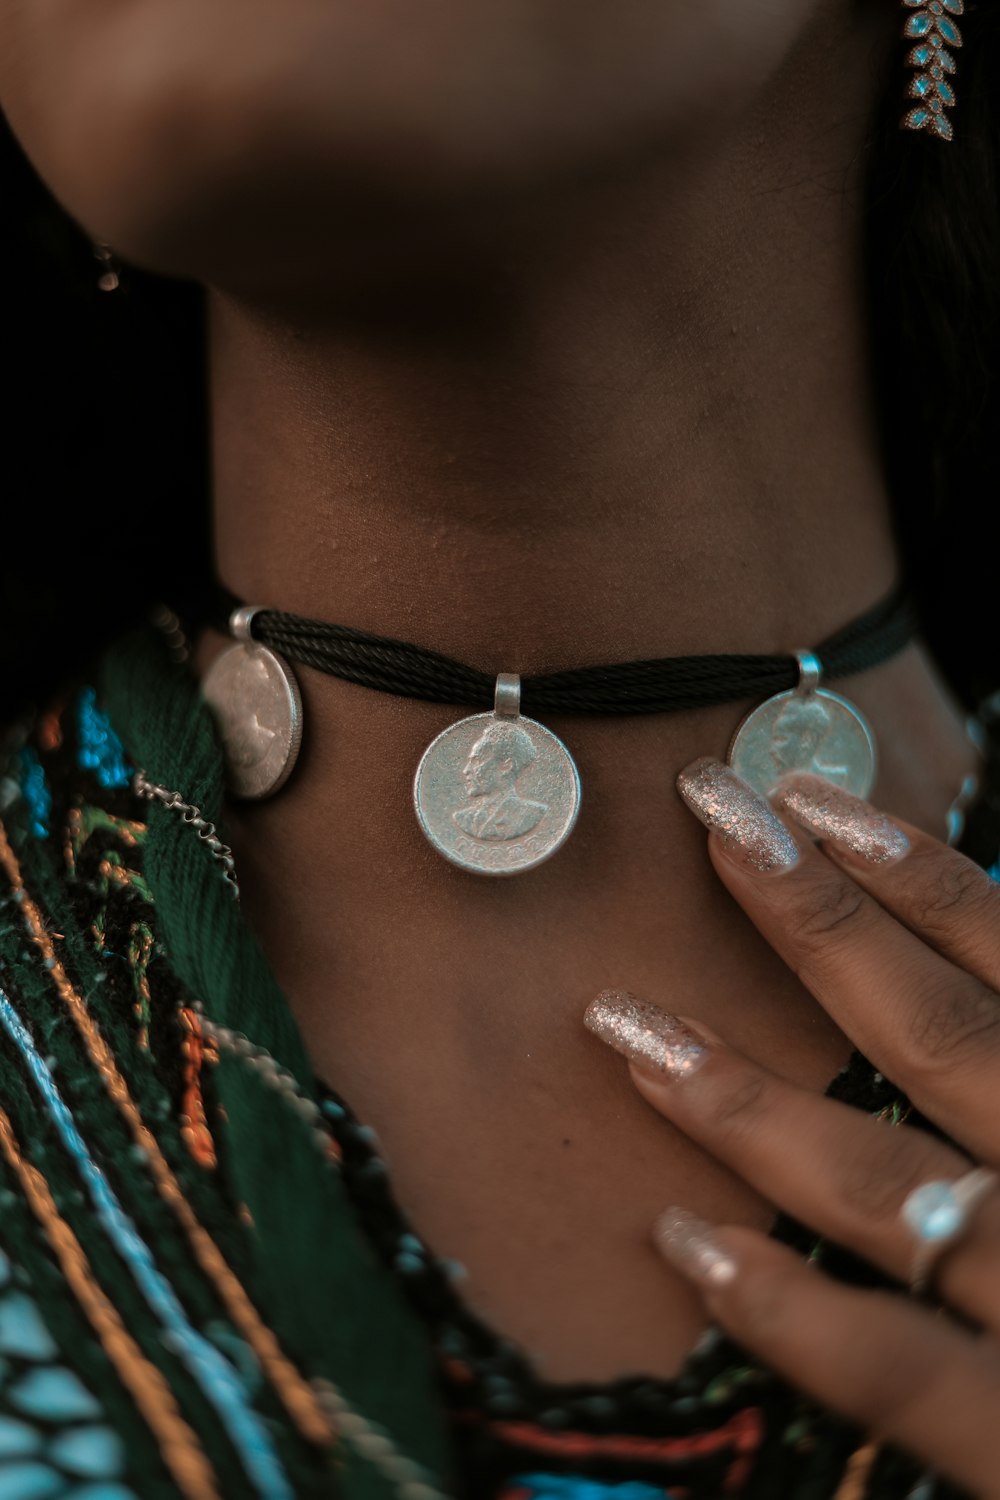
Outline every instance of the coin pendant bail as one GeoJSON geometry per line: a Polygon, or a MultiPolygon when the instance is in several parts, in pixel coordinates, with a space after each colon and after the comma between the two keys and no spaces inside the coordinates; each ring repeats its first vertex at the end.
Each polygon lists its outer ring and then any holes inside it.
{"type": "Polygon", "coordinates": [[[774,695],[749,713],[738,726],[729,748],[728,762],[737,773],[763,796],[769,796],[783,775],[804,771],[817,774],[863,799],[868,797],[876,780],[877,756],[874,734],[868,722],[853,703],[821,686],[822,664],[813,652],[802,650],[794,653],[799,669],[798,686],[774,695]]]}
{"type": "Polygon", "coordinates": [[[494,713],[499,717],[517,718],[520,714],[520,678],[518,674],[499,674],[496,680],[494,699],[494,713]]]}
{"type": "Polygon", "coordinates": [[[794,653],[799,669],[799,680],[796,691],[801,695],[816,691],[820,686],[822,675],[822,666],[818,657],[813,652],[800,650],[794,653]]]}
{"type": "Polygon", "coordinates": [[[255,616],[263,611],[261,606],[243,605],[233,609],[228,621],[230,633],[236,641],[253,642],[252,623],[255,616]]]}
{"type": "Polygon", "coordinates": [[[286,782],[294,767],[302,740],[302,702],[298,683],[288,663],[275,652],[252,638],[252,619],[261,606],[242,606],[231,613],[229,625],[236,642],[216,658],[202,682],[202,694],[214,718],[223,751],[229,789],[238,799],[259,800],[272,795],[286,782]]]}
{"type": "Polygon", "coordinates": [[[493,712],[472,715],[446,727],[426,748],[415,774],[413,786],[414,805],[419,825],[433,847],[450,862],[472,873],[498,876],[522,873],[547,860],[565,842],[575,823],[581,799],[581,786],[576,766],[564,743],[541,723],[520,714],[520,676],[500,673],[496,680],[493,712]]]}

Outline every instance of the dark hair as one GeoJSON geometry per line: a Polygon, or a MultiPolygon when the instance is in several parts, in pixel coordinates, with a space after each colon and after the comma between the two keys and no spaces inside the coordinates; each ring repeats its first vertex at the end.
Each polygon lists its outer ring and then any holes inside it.
{"type": "MultiPolygon", "coordinates": [[[[0,592],[0,718],[40,695],[158,597],[184,604],[197,598],[210,569],[203,295],[198,287],[127,267],[120,290],[101,293],[90,241],[49,193],[0,119],[0,174],[5,220],[0,246],[6,300],[5,361],[15,380],[8,392],[0,592]]],[[[867,149],[867,259],[874,368],[887,470],[900,543],[930,645],[950,681],[968,705],[1000,683],[1000,636],[994,624],[997,558],[985,541],[1000,486],[1000,3],[971,0],[966,8],[953,144],[902,130],[902,54],[889,61],[867,149]]]]}
{"type": "Polygon", "coordinates": [[[988,542],[1000,485],[1000,253],[1000,7],[995,0],[969,0],[964,20],[954,144],[900,130],[899,78],[895,68],[886,83],[871,140],[868,183],[867,252],[873,355],[888,476],[901,552],[908,567],[928,640],[947,676],[969,705],[1000,685],[998,554],[988,542]]]}
{"type": "Polygon", "coordinates": [[[170,596],[182,605],[210,570],[204,300],[200,286],[127,267],[117,291],[98,289],[101,270],[88,237],[48,191],[0,115],[0,179],[4,218],[0,242],[0,273],[5,292],[4,362],[8,371],[3,428],[3,534],[0,546],[0,724],[82,666],[128,622],[142,617],[150,602],[170,596]]]}

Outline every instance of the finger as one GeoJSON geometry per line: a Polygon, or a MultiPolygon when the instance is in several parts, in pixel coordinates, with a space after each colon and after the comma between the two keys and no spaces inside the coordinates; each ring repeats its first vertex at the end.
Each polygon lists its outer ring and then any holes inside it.
{"type": "Polygon", "coordinates": [[[882,906],[926,942],[995,991],[1000,991],[1000,884],[972,860],[911,825],[889,819],[866,802],[816,775],[797,773],[782,778],[771,800],[781,813],[821,841],[822,850],[845,868],[856,882],[877,899],[882,906]]]}
{"type": "Polygon", "coordinates": [[[713,834],[708,846],[718,875],[760,931],[858,1047],[927,1114],[978,1157],[994,1163],[1000,1153],[995,1104],[1000,1081],[1000,1000],[995,992],[936,951],[898,921],[843,870],[810,845],[798,846],[774,810],[723,763],[706,758],[685,769],[677,780],[682,797],[713,834]]]}
{"type": "MultiPolygon", "coordinates": [[[[675,1017],[621,990],[601,992],[589,1006],[584,1021],[593,1032],[628,1057],[635,1086],[651,1106],[754,1187],[760,1195],[795,1218],[904,1281],[912,1276],[918,1242],[901,1213],[909,1193],[932,1180],[958,1181],[972,1165],[959,1152],[922,1131],[893,1126],[791,1083],[737,1052],[694,1021],[675,1017]]],[[[949,1304],[1000,1332],[1000,1185],[971,1214],[967,1231],[936,1265],[935,1287],[949,1304]]]]}
{"type": "Polygon", "coordinates": [[[876,1436],[901,1446],[983,1500],[1000,1500],[1000,1351],[995,1341],[975,1337],[918,1305],[891,1294],[851,1290],[816,1272],[793,1253],[747,1228],[716,1230],[682,1210],[671,1209],[657,1221],[653,1239],[661,1253],[699,1287],[711,1312],[735,1339],[820,1402],[861,1423],[876,1436]]]}

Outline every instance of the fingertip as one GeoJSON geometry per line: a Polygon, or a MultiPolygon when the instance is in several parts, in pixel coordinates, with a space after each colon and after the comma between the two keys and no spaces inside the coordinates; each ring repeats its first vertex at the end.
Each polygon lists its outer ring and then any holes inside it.
{"type": "Polygon", "coordinates": [[[838,855],[870,867],[896,863],[910,852],[911,843],[901,825],[867,801],[826,779],[813,773],[795,772],[782,777],[772,795],[775,806],[795,824],[813,837],[829,844],[838,855]]]}
{"type": "Polygon", "coordinates": [[[681,1206],[674,1204],[662,1212],[653,1223],[652,1234],[654,1246],[666,1261],[692,1282],[705,1290],[717,1290],[735,1280],[739,1270],[738,1261],[727,1246],[725,1232],[681,1206]]]}

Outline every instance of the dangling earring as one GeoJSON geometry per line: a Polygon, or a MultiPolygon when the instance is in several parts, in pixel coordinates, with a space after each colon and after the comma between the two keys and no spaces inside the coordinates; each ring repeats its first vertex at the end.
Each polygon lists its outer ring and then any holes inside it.
{"type": "Polygon", "coordinates": [[[953,126],[944,111],[955,104],[954,91],[946,77],[955,73],[957,65],[949,47],[960,48],[962,44],[961,34],[951,17],[964,14],[964,0],[903,0],[904,8],[916,12],[908,17],[903,32],[905,38],[915,42],[906,59],[908,65],[922,70],[908,83],[907,96],[920,102],[908,111],[901,123],[902,127],[914,130],[929,129],[948,142],[953,139],[953,126]]]}
{"type": "Polygon", "coordinates": [[[110,246],[104,242],[94,241],[92,248],[94,256],[101,264],[102,270],[97,280],[99,290],[108,292],[117,290],[121,284],[121,268],[113,253],[110,246]]]}

